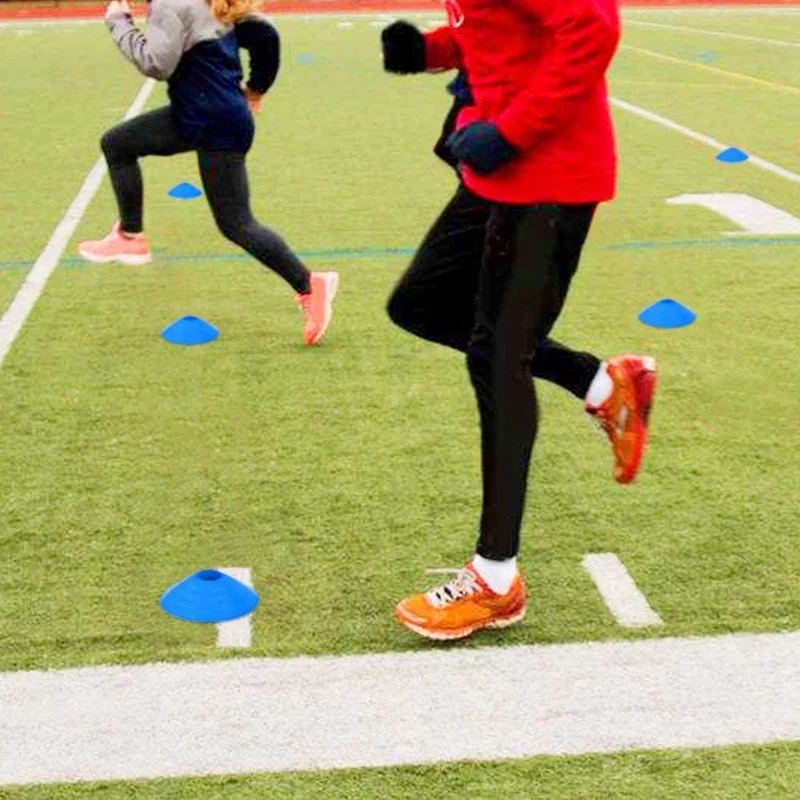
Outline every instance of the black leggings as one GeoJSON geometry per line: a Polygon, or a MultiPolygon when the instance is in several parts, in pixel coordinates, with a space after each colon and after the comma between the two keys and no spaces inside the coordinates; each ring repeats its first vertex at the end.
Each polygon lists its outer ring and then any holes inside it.
{"type": "Polygon", "coordinates": [[[503,559],[517,555],[531,453],[537,430],[537,405],[532,376],[552,381],[583,399],[601,363],[594,354],[574,351],[548,338],[566,298],[595,209],[594,205],[555,205],[508,206],[485,201],[461,187],[429,232],[389,302],[389,315],[398,324],[416,335],[466,353],[468,369],[478,403],[482,436],[483,508],[477,552],[486,558],[503,559]]]}
{"type": "Polygon", "coordinates": [[[248,181],[245,163],[247,153],[199,149],[182,138],[174,124],[170,108],[164,107],[134,118],[107,131],[102,138],[101,146],[108,164],[111,180],[118,203],[122,230],[127,233],[137,233],[143,230],[143,183],[138,158],[150,155],[167,156],[197,150],[199,169],[204,190],[219,230],[228,239],[238,245],[283,278],[299,293],[309,292],[309,271],[277,233],[262,225],[254,218],[250,210],[248,181]]]}

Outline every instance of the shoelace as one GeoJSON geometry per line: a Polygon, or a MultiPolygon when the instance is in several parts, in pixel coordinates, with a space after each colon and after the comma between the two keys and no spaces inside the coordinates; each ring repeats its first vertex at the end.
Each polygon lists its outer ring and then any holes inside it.
{"type": "Polygon", "coordinates": [[[464,568],[449,582],[439,587],[434,588],[426,594],[428,601],[435,607],[440,608],[444,606],[480,591],[480,588],[474,576],[468,569],[464,568]]]}

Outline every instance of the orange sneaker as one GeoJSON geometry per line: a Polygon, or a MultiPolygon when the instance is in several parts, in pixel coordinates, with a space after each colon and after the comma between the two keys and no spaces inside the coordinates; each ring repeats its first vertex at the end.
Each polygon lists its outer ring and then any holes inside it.
{"type": "Polygon", "coordinates": [[[303,337],[305,345],[313,345],[320,342],[328,329],[333,314],[332,305],[338,289],[339,277],[338,273],[332,272],[312,272],[310,282],[311,291],[307,294],[296,294],[296,301],[303,311],[305,318],[303,337]]]}
{"type": "Polygon", "coordinates": [[[152,262],[152,257],[148,242],[143,233],[123,235],[119,221],[112,228],[111,232],[102,240],[80,242],[78,249],[80,255],[89,261],[95,263],[119,262],[129,265],[142,265],[152,262]]]}
{"type": "Polygon", "coordinates": [[[436,640],[449,640],[463,638],[482,628],[501,628],[509,626],[523,619],[526,612],[526,588],[521,575],[516,576],[508,593],[501,596],[492,591],[480,577],[472,564],[468,563],[451,581],[426,593],[413,596],[398,603],[394,611],[396,617],[403,626],[423,637],[436,640]]]}
{"type": "Polygon", "coordinates": [[[607,365],[607,371],[613,383],[612,395],[599,406],[586,405],[586,411],[596,418],[609,437],[615,457],[614,478],[620,483],[625,484],[634,481],[640,467],[648,436],[648,421],[656,386],[656,362],[654,358],[631,355],[625,355],[611,359],[607,365]]]}

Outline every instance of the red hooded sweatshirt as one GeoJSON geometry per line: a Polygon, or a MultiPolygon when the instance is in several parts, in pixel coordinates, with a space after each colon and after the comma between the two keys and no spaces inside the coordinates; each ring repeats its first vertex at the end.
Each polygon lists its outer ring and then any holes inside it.
{"type": "Polygon", "coordinates": [[[495,123],[505,138],[518,149],[520,155],[494,172],[484,177],[465,167],[462,180],[476,194],[488,200],[510,203],[587,203],[608,200],[614,196],[616,180],[616,152],[605,77],[620,38],[620,23],[616,0],[445,0],[449,24],[425,35],[427,70],[465,69],[476,104],[460,111],[457,128],[481,119],[495,123]]]}

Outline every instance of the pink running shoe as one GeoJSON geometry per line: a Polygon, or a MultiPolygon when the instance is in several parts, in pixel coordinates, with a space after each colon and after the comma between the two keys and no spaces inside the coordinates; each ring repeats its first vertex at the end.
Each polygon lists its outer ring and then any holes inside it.
{"type": "Polygon", "coordinates": [[[129,265],[142,265],[152,262],[152,256],[146,236],[142,233],[128,235],[123,233],[119,222],[116,222],[107,236],[101,240],[80,242],[78,249],[81,256],[92,263],[103,263],[118,262],[129,265]]]}

